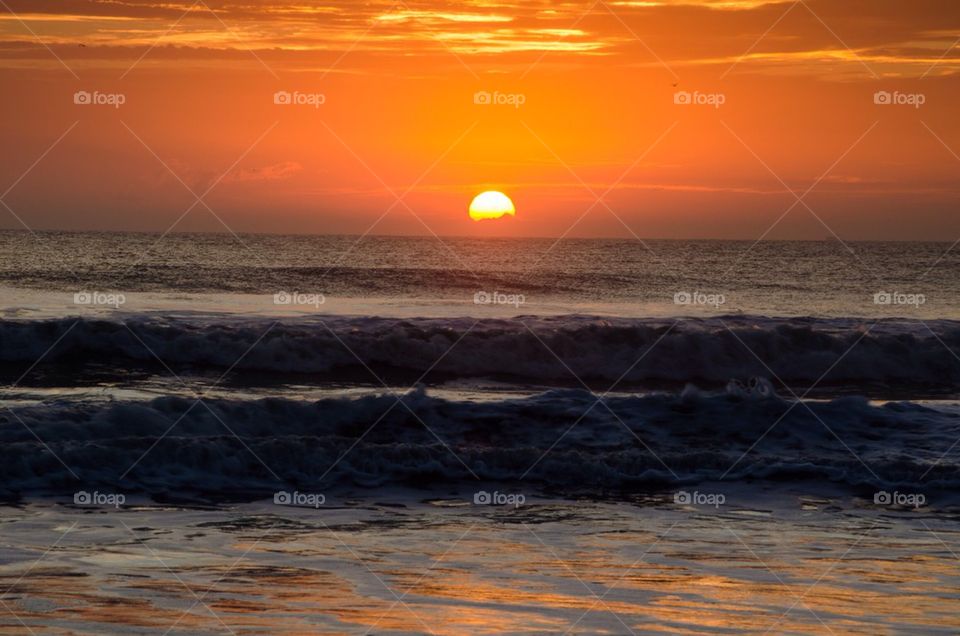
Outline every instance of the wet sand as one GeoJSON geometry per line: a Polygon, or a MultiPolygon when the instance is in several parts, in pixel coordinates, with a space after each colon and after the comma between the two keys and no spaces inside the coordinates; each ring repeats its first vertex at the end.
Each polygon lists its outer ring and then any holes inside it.
{"type": "Polygon", "coordinates": [[[521,506],[479,506],[461,494],[429,495],[410,493],[381,498],[330,497],[320,509],[279,506],[269,502],[211,506],[172,506],[129,500],[124,507],[84,507],[45,499],[0,509],[3,532],[0,573],[1,633],[87,634],[277,634],[504,634],[653,634],[670,633],[831,634],[956,633],[960,628],[960,541],[956,509],[877,508],[872,502],[847,496],[815,497],[781,489],[730,499],[721,506],[681,506],[661,496],[616,502],[553,500],[531,497],[521,506]]]}

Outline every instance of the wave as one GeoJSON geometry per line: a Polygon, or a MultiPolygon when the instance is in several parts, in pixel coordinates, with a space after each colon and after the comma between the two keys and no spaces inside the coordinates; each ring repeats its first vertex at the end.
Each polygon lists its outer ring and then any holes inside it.
{"type": "Polygon", "coordinates": [[[924,387],[935,393],[955,393],[960,382],[960,359],[951,351],[960,351],[960,323],[945,320],[925,322],[888,319],[875,323],[854,319],[779,319],[743,316],[703,319],[619,319],[584,316],[522,317],[511,319],[428,318],[408,319],[337,317],[280,320],[180,317],[136,314],[109,320],[68,318],[52,320],[0,320],[0,361],[24,367],[43,357],[44,363],[97,363],[122,373],[131,365],[163,364],[175,369],[209,369],[361,377],[375,382],[374,375],[392,374],[413,381],[427,372],[450,378],[504,377],[536,384],[566,383],[575,386],[581,380],[604,389],[617,381],[621,387],[696,384],[719,387],[732,378],[765,377],[795,385],[840,385],[855,390],[867,387],[924,387]]]}
{"type": "Polygon", "coordinates": [[[947,489],[960,487],[960,466],[955,455],[943,454],[960,436],[960,416],[904,401],[879,406],[855,397],[799,404],[779,398],[765,382],[748,387],[736,383],[717,393],[688,388],[681,392],[598,398],[585,390],[554,390],[530,397],[490,401],[446,400],[419,389],[400,395],[382,394],[308,402],[283,399],[197,401],[169,396],[141,402],[54,402],[0,411],[0,489],[9,497],[97,488],[170,497],[199,493],[211,496],[250,496],[288,486],[320,492],[342,486],[376,488],[400,484],[440,487],[456,482],[493,481],[525,484],[566,495],[630,491],[715,480],[732,482],[806,480],[860,487],[947,489]]]}

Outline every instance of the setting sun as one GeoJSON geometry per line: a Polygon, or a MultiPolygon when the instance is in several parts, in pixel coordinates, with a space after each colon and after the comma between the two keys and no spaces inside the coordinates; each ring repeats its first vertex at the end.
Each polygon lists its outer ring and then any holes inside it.
{"type": "Polygon", "coordinates": [[[494,219],[498,219],[506,215],[515,216],[515,208],[510,198],[501,192],[495,191],[486,191],[476,196],[470,205],[469,210],[470,217],[475,221],[494,219]]]}

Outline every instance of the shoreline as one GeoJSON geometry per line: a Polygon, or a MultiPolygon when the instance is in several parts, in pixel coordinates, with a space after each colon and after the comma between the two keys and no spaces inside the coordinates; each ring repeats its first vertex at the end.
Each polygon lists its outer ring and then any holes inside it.
{"type": "Polygon", "coordinates": [[[358,502],[347,508],[320,510],[278,507],[268,503],[238,504],[218,509],[150,506],[116,510],[80,510],[34,502],[16,511],[0,506],[9,547],[20,549],[19,558],[0,563],[0,583],[13,584],[3,601],[14,614],[0,616],[3,629],[32,625],[72,633],[109,633],[171,629],[170,633],[262,632],[281,633],[514,633],[529,632],[608,633],[678,631],[761,634],[765,632],[871,634],[901,631],[934,635],[960,629],[956,611],[957,567],[944,541],[955,535],[952,513],[938,514],[883,511],[858,507],[830,497],[809,497],[788,489],[745,507],[732,502],[718,509],[666,505],[534,500],[518,508],[463,505],[399,495],[384,503],[358,502]]]}

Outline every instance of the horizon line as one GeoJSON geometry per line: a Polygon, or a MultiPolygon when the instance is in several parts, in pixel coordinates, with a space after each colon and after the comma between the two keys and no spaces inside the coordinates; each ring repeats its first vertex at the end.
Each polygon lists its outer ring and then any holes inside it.
{"type": "Polygon", "coordinates": [[[950,244],[955,243],[958,239],[896,239],[840,238],[833,236],[826,236],[822,238],[760,238],[680,237],[643,237],[603,236],[590,237],[518,236],[478,236],[455,234],[383,234],[292,232],[210,231],[173,231],[165,233],[158,230],[50,229],[12,228],[0,228],[0,233],[49,234],[128,234],[178,236],[201,235],[223,236],[332,237],[355,238],[434,239],[503,240],[520,241],[524,240],[563,241],[607,241],[640,242],[648,241],[745,242],[789,243],[794,242],[827,243],[831,242],[846,243],[937,243],[950,244]]]}

